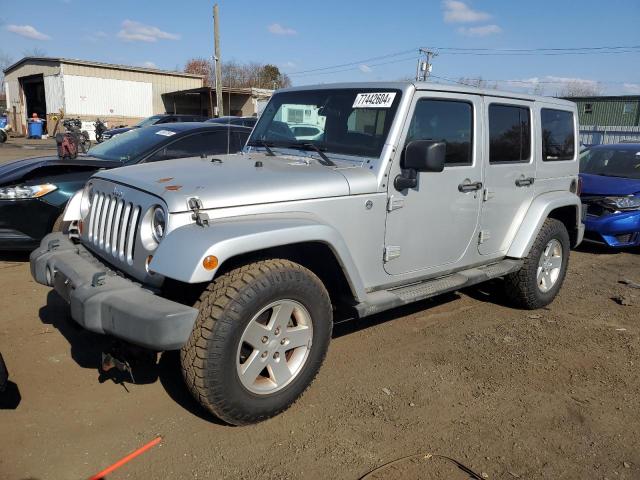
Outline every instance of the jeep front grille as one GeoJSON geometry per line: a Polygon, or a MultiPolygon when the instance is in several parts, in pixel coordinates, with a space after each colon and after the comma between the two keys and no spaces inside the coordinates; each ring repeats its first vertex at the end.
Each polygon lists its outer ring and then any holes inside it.
{"type": "Polygon", "coordinates": [[[96,192],[91,203],[87,235],[88,242],[96,249],[122,262],[133,265],[134,251],[138,222],[141,210],[139,206],[118,197],[100,192],[96,192]]]}

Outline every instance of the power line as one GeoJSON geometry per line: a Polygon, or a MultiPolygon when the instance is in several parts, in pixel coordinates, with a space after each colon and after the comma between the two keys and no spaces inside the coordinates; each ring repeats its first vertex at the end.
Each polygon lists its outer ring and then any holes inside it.
{"type": "MultiPolygon", "coordinates": [[[[327,71],[304,73],[296,73],[295,75],[298,77],[303,77],[313,75],[323,75],[343,72],[350,71],[360,70],[360,64],[365,64],[362,62],[355,62],[349,65],[358,65],[358,66],[335,70],[327,71]]],[[[372,63],[365,65],[368,67],[374,67],[379,66],[399,63],[404,62],[411,60],[415,61],[415,55],[412,56],[391,61],[378,63],[372,63]]],[[[289,75],[294,75],[292,74],[286,74],[289,75]]]]}
{"type": "Polygon", "coordinates": [[[577,47],[555,48],[533,48],[527,49],[505,48],[474,48],[452,47],[432,47],[440,50],[472,51],[480,51],[525,52],[550,51],[571,51],[584,50],[588,51],[599,50],[633,49],[639,49],[640,45],[632,45],[630,46],[610,46],[588,47],[577,47]]]}
{"type": "MultiPolygon", "coordinates": [[[[632,45],[628,46],[607,46],[585,47],[547,48],[514,49],[506,48],[474,48],[452,47],[434,47],[431,49],[442,55],[494,56],[531,56],[535,55],[546,56],[585,55],[598,55],[617,54],[640,53],[640,45],[632,45]]],[[[355,70],[359,67],[349,68],[374,61],[398,57],[412,52],[419,51],[419,47],[413,49],[401,51],[384,55],[371,57],[346,63],[320,67],[288,73],[289,76],[307,76],[311,74],[321,74],[317,72],[336,73],[355,70]]],[[[379,63],[366,66],[375,66],[396,63],[405,60],[403,59],[397,62],[379,63]]]]}
{"type": "Polygon", "coordinates": [[[305,74],[337,68],[339,68],[362,64],[373,61],[385,59],[407,54],[415,51],[417,49],[413,49],[389,54],[360,60],[347,63],[315,68],[313,69],[299,71],[288,73],[288,76],[305,74]]]}

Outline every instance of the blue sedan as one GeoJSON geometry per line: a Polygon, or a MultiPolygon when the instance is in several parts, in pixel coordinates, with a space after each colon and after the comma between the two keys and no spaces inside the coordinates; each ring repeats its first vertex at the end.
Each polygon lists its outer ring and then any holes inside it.
{"type": "Polygon", "coordinates": [[[628,247],[640,245],[640,143],[627,143],[595,146],[589,149],[582,155],[580,165],[580,176],[582,180],[581,198],[586,210],[585,221],[586,230],[585,239],[605,244],[611,247],[628,247]]]}

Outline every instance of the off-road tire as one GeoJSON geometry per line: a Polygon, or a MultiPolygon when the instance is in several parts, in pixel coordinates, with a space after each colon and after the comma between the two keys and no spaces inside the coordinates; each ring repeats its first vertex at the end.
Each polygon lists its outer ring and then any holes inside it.
{"type": "Polygon", "coordinates": [[[66,228],[64,220],[63,222],[64,213],[61,213],[57,218],[54,223],[52,227],[52,232],[60,232],[67,233],[65,232],[66,228]]]}
{"type": "Polygon", "coordinates": [[[320,368],[326,354],[332,333],[332,309],[329,296],[322,282],[314,273],[302,266],[291,261],[279,259],[270,259],[249,264],[232,270],[216,279],[208,286],[194,306],[199,312],[191,336],[181,351],[181,365],[185,382],[194,397],[202,406],[227,423],[237,425],[256,423],[277,415],[291,406],[311,384],[320,368]],[[256,313],[270,303],[283,298],[297,301],[307,309],[313,322],[312,346],[302,369],[290,383],[280,390],[268,395],[256,395],[243,386],[237,372],[237,351],[244,330],[256,313]]]}
{"type": "Polygon", "coordinates": [[[505,277],[505,293],[507,297],[515,306],[526,309],[536,309],[544,307],[552,302],[560,289],[565,278],[568,264],[570,248],[570,239],[565,225],[558,220],[549,218],[544,223],[528,255],[524,260],[523,266],[520,270],[505,277]],[[552,288],[545,293],[538,287],[537,276],[538,263],[547,245],[552,239],[558,240],[562,247],[562,264],[558,278],[552,288]]]}

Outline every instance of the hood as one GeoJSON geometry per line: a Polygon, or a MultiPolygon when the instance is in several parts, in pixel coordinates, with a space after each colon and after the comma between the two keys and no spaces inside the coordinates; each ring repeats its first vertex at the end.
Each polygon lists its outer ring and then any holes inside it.
{"type": "MultiPolygon", "coordinates": [[[[100,172],[95,176],[144,190],[164,199],[170,211],[174,213],[188,211],[187,200],[194,196],[200,198],[204,209],[208,209],[349,195],[351,191],[347,178],[340,167],[326,167],[313,160],[306,162],[303,157],[280,155],[274,157],[259,153],[216,156],[216,162],[210,157],[173,160],[131,166],[100,172]],[[256,166],[257,161],[262,162],[262,166],[256,166]]],[[[359,167],[349,167],[348,170],[358,170],[363,173],[358,176],[358,193],[362,193],[362,185],[366,184],[370,191],[375,191],[376,181],[374,174],[359,167]],[[368,179],[363,181],[363,175],[368,179]]]]}
{"type": "Polygon", "coordinates": [[[0,164],[0,185],[13,185],[24,181],[27,177],[31,179],[38,176],[38,170],[42,170],[43,178],[48,175],[55,174],[57,169],[68,171],[71,169],[76,168],[85,170],[93,168],[97,169],[104,168],[112,168],[123,165],[122,163],[103,160],[87,155],[72,159],[61,160],[58,156],[51,156],[28,158],[0,164]]]}
{"type": "Polygon", "coordinates": [[[592,196],[597,195],[601,196],[624,195],[631,195],[640,192],[640,179],[633,179],[618,177],[612,177],[582,173],[580,176],[582,179],[582,196],[592,196]]]}

